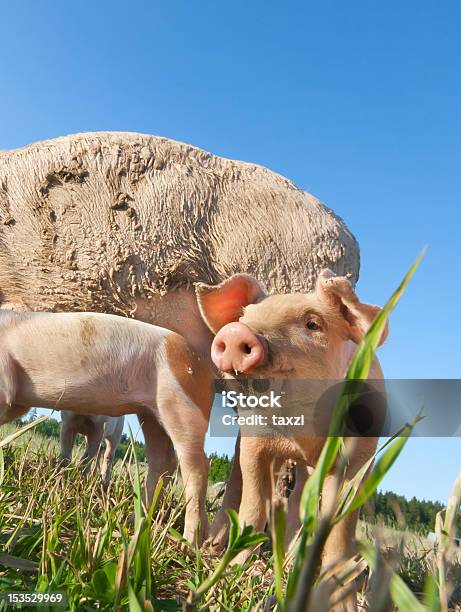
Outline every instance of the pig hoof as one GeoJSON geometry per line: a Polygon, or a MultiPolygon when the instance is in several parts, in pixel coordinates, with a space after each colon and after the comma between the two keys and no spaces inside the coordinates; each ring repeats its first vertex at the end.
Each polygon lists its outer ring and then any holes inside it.
{"type": "Polygon", "coordinates": [[[208,541],[212,543],[213,546],[224,549],[226,548],[228,541],[228,520],[226,515],[224,518],[220,517],[220,520],[215,520],[211,527],[209,536],[208,541]]]}
{"type": "Polygon", "coordinates": [[[222,544],[223,543],[218,540],[216,540],[212,538],[209,538],[204,542],[203,547],[206,551],[213,555],[218,555],[222,554],[225,550],[226,546],[222,544]]]}
{"type": "Polygon", "coordinates": [[[182,538],[178,543],[180,549],[182,553],[187,554],[195,554],[196,548],[203,548],[203,543],[201,539],[196,537],[186,537],[184,534],[182,538]]]}
{"type": "Polygon", "coordinates": [[[185,555],[188,554],[192,553],[192,546],[189,542],[185,541],[181,541],[180,543],[179,541],[179,549],[181,553],[185,555]]]}

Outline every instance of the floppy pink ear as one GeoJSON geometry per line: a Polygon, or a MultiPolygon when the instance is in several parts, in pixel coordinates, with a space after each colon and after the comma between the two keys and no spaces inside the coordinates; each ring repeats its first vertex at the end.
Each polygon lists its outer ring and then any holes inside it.
{"type": "Polygon", "coordinates": [[[237,274],[232,276],[218,285],[213,286],[202,283],[196,283],[195,287],[197,300],[202,317],[207,325],[214,334],[225,325],[238,320],[242,314],[243,308],[252,303],[253,303],[266,296],[266,292],[260,283],[253,276],[246,274],[237,274]]]}
{"type": "MultiPolygon", "coordinates": [[[[322,271],[317,280],[316,287],[316,293],[321,300],[327,303],[331,306],[339,308],[341,313],[348,325],[350,339],[358,344],[363,338],[377,315],[381,310],[379,306],[361,303],[354,290],[349,280],[345,277],[334,276],[334,273],[327,269],[322,271]]],[[[380,339],[379,345],[384,344],[390,330],[387,322],[380,339]]]]}

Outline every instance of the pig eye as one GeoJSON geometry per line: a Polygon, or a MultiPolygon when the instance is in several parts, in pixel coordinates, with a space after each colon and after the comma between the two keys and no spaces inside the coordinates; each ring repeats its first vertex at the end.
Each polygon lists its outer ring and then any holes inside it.
{"type": "Polygon", "coordinates": [[[316,331],[320,330],[320,326],[316,321],[311,319],[312,320],[308,320],[306,324],[307,329],[311,330],[312,331],[316,331]]]}

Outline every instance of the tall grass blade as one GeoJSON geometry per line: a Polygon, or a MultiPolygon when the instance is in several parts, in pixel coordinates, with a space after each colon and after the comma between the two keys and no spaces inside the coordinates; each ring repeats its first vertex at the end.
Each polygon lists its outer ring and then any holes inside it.
{"type": "Polygon", "coordinates": [[[376,490],[397,459],[406,443],[414,427],[421,418],[417,417],[414,421],[406,426],[401,433],[401,437],[395,439],[393,443],[379,459],[369,477],[358,491],[352,500],[346,506],[340,516],[335,519],[335,522],[338,522],[351,513],[363,506],[376,490]]]}
{"type": "Polygon", "coordinates": [[[10,434],[2,440],[0,440],[0,449],[9,444],[29,430],[35,427],[40,423],[48,419],[48,416],[43,416],[21,427],[17,430],[10,434]]]}
{"type": "Polygon", "coordinates": [[[280,500],[274,504],[271,520],[272,550],[273,548],[273,562],[275,586],[275,592],[280,612],[284,612],[283,579],[283,571],[285,556],[285,542],[286,520],[286,511],[283,502],[280,500]]]}
{"type": "Polygon", "coordinates": [[[228,545],[221,560],[208,577],[199,586],[195,591],[191,591],[187,601],[188,609],[192,609],[200,600],[218,581],[222,576],[232,561],[241,551],[255,547],[268,539],[265,534],[254,532],[252,526],[245,526],[241,529],[239,524],[237,512],[228,508],[227,512],[230,521],[229,538],[228,545]]]}
{"type": "Polygon", "coordinates": [[[286,596],[288,603],[292,600],[297,589],[302,567],[305,559],[306,547],[316,527],[321,493],[326,476],[330,472],[343,445],[342,435],[344,427],[344,422],[351,402],[358,397],[362,383],[368,376],[373,360],[375,351],[378,346],[389,315],[396,306],[412,277],[419,266],[425,253],[424,248],[404,277],[397,289],[376,317],[359,345],[348,369],[339,399],[335,408],[329,430],[329,436],[324,445],[315,469],[307,481],[302,494],[300,506],[300,513],[302,524],[302,533],[296,552],[293,567],[288,577],[286,596]]]}
{"type": "Polygon", "coordinates": [[[448,610],[450,592],[451,590],[447,582],[447,568],[454,549],[454,540],[456,532],[456,523],[460,508],[461,496],[461,473],[460,473],[453,487],[445,512],[439,512],[436,518],[436,535],[438,543],[437,559],[439,598],[441,610],[444,612],[448,610]]]}
{"type": "MultiPolygon", "coordinates": [[[[425,606],[423,606],[398,574],[389,568],[392,573],[390,581],[390,592],[393,603],[401,610],[405,612],[409,611],[414,612],[427,612],[425,606]]],[[[375,549],[370,545],[362,542],[360,547],[362,556],[366,559],[372,571],[376,571],[376,557],[377,557],[375,549]]]]}

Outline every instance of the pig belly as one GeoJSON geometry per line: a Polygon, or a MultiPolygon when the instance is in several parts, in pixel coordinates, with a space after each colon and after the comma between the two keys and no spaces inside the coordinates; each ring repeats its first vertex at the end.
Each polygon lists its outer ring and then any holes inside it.
{"type": "Polygon", "coordinates": [[[15,404],[27,407],[31,406],[76,412],[83,414],[100,414],[110,416],[119,416],[137,412],[139,408],[153,405],[154,394],[140,384],[133,390],[121,390],[118,385],[119,381],[115,376],[113,381],[105,376],[87,380],[78,374],[74,377],[65,378],[57,376],[48,371],[44,376],[31,376],[26,373],[20,374],[15,398],[15,404]]]}

